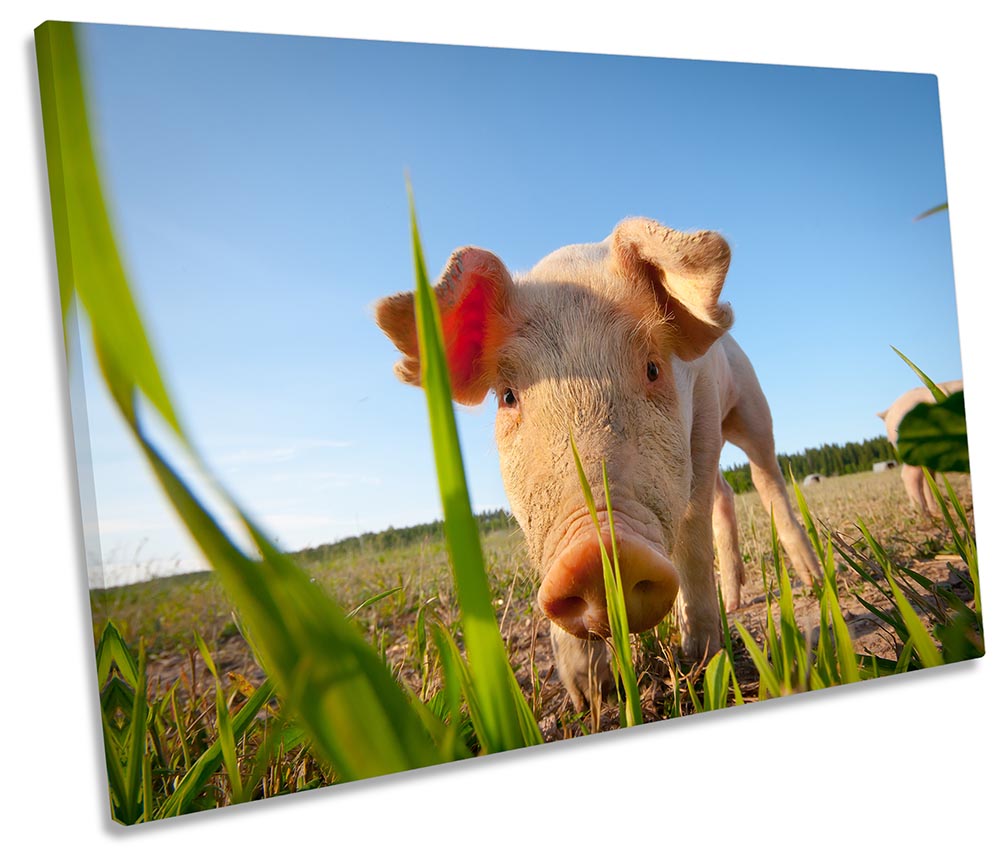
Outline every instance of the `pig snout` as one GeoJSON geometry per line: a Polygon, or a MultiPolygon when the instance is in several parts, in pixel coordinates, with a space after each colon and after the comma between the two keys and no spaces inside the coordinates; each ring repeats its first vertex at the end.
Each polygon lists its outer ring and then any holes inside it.
{"type": "MultiPolygon", "coordinates": [[[[594,635],[606,637],[610,634],[602,560],[597,531],[591,525],[568,542],[558,552],[543,580],[538,595],[539,604],[549,618],[569,633],[582,639],[594,635]]],[[[629,631],[639,632],[652,628],[665,616],[675,600],[679,586],[679,576],[673,564],[656,545],[617,524],[615,534],[629,631]]],[[[609,531],[603,530],[600,535],[611,562],[612,558],[612,540],[609,531]]]]}

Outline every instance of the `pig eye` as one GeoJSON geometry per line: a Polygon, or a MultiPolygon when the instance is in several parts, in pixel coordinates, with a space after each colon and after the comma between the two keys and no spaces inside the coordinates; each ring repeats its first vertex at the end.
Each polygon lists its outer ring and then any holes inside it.
{"type": "Polygon", "coordinates": [[[517,406],[517,399],[514,392],[511,388],[505,388],[500,397],[500,403],[502,407],[511,408],[517,406]]]}
{"type": "Polygon", "coordinates": [[[656,362],[651,361],[647,363],[647,377],[650,382],[653,382],[657,380],[659,376],[659,367],[656,362]]]}

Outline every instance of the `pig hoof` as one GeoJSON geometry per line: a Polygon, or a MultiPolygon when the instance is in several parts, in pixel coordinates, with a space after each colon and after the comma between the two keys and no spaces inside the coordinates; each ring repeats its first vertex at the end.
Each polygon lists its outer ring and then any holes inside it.
{"type": "Polygon", "coordinates": [[[706,663],[722,648],[719,631],[706,637],[698,637],[690,636],[682,639],[681,664],[689,669],[706,663]]]}

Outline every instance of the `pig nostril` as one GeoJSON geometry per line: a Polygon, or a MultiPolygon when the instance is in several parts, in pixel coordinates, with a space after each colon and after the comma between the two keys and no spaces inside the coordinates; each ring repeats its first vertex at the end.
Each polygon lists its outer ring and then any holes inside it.
{"type": "Polygon", "coordinates": [[[551,618],[557,621],[578,618],[582,617],[588,610],[588,605],[586,600],[581,597],[575,596],[558,598],[550,603],[547,610],[551,618]]]}
{"type": "Polygon", "coordinates": [[[654,592],[660,587],[658,583],[651,580],[640,580],[632,587],[632,593],[642,596],[654,592]]]}

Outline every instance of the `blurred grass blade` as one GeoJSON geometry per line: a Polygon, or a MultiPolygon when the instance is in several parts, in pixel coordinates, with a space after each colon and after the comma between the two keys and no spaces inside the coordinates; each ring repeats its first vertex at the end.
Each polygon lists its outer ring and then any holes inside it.
{"type": "Polygon", "coordinates": [[[948,210],[948,202],[937,205],[927,210],[926,210],[914,217],[914,221],[916,222],[938,213],[943,212],[948,210]]]}
{"type": "Polygon", "coordinates": [[[398,585],[381,592],[367,599],[346,614],[348,618],[353,618],[362,611],[374,604],[390,596],[403,590],[403,586],[398,585]]]}
{"type": "Polygon", "coordinates": [[[410,215],[416,283],[415,302],[422,385],[426,393],[436,467],[444,514],[444,527],[462,618],[463,635],[474,688],[479,698],[484,727],[493,750],[503,750],[542,742],[537,726],[527,739],[520,725],[525,713],[518,707],[527,704],[521,692],[515,691],[506,649],[500,634],[485,571],[478,530],[470,505],[455,420],[438,305],[428,280],[423,257],[412,192],[410,192],[410,215]]]}
{"type": "Polygon", "coordinates": [[[950,395],[944,400],[933,404],[919,403],[903,416],[899,426],[898,453],[902,462],[915,466],[924,466],[934,471],[969,472],[970,468],[964,396],[963,390],[950,395]]]}
{"type": "Polygon", "coordinates": [[[65,318],[75,292],[91,320],[93,334],[104,362],[138,388],[180,437],[180,424],[159,371],[124,272],[105,203],[91,141],[74,29],[73,24],[49,21],[36,29],[36,53],[39,73],[43,121],[52,204],[61,302],[65,318]]]}
{"type": "MultiPolygon", "coordinates": [[[[42,110],[47,124],[56,121],[63,148],[52,148],[51,157],[60,159],[54,178],[63,177],[67,216],[63,250],[72,246],[71,264],[60,271],[71,276],[60,285],[76,289],[90,319],[96,351],[109,391],[172,504],[234,599],[287,700],[310,731],[317,748],[332,762],[342,778],[366,777],[431,764],[441,759],[415,711],[379,656],[361,637],[344,615],[288,558],[279,555],[242,512],[240,518],[266,559],[260,562],[249,559],[237,548],[141,430],[135,406],[137,392],[146,396],[187,445],[160,377],[120,263],[104,205],[89,138],[72,27],[51,23],[39,31],[40,67],[44,93],[51,93],[42,110]]],[[[238,511],[236,504],[223,493],[228,505],[238,511]]],[[[205,466],[195,455],[195,461],[205,474],[205,466]]]]}
{"type": "Polygon", "coordinates": [[[291,560],[277,552],[246,516],[240,516],[265,559],[255,563],[238,550],[167,463],[137,429],[140,444],[171,502],[238,605],[260,648],[269,674],[275,677],[282,694],[312,735],[314,743],[345,779],[365,777],[437,763],[440,759],[419,719],[378,653],[366,644],[352,623],[291,560]]]}

